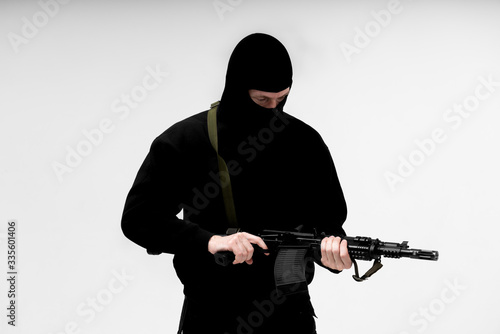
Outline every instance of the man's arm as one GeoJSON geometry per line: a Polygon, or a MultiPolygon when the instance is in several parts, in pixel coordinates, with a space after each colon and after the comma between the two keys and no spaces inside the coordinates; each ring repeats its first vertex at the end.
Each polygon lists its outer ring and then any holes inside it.
{"type": "Polygon", "coordinates": [[[330,151],[318,133],[319,142],[318,146],[322,148],[322,154],[318,157],[324,178],[318,181],[318,188],[321,195],[319,198],[317,217],[314,217],[316,223],[315,227],[316,231],[324,232],[332,237],[324,238],[321,243],[321,261],[315,263],[326,268],[335,273],[351,268],[352,264],[347,247],[347,241],[340,238],[346,235],[343,226],[347,216],[347,207],[344,195],[330,151]]]}
{"type": "Polygon", "coordinates": [[[214,235],[210,232],[202,229],[196,224],[177,218],[177,215],[180,211],[181,195],[185,190],[186,177],[181,154],[165,140],[159,137],[154,141],[148,154],[138,172],[135,180],[126,200],[121,223],[122,231],[127,238],[145,248],[152,254],[158,254],[164,252],[173,254],[181,250],[185,250],[189,247],[190,251],[199,252],[206,252],[209,239],[214,235]]]}

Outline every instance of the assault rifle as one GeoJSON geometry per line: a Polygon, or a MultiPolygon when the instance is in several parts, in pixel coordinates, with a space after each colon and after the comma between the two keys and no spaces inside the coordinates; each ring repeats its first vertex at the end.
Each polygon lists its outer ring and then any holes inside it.
{"type": "MultiPolygon", "coordinates": [[[[288,290],[301,284],[306,284],[306,271],[311,271],[311,260],[321,264],[321,241],[327,235],[321,234],[286,231],[264,230],[259,236],[268,245],[268,250],[264,250],[254,244],[255,254],[264,253],[277,253],[274,271],[277,288],[288,290]]],[[[417,249],[410,249],[406,240],[401,243],[386,242],[368,237],[354,237],[345,236],[341,238],[347,240],[348,251],[355,268],[355,273],[353,277],[356,281],[361,282],[367,279],[382,267],[381,257],[419,259],[437,261],[439,256],[438,251],[417,249]],[[374,261],[373,267],[360,277],[356,260],[374,261]]],[[[214,254],[216,263],[226,267],[234,261],[234,254],[228,250],[214,254]]]]}

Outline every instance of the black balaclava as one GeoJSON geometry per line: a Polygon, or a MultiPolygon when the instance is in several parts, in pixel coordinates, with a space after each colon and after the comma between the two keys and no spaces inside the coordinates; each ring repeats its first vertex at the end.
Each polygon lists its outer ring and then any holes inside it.
{"type": "Polygon", "coordinates": [[[225,86],[218,115],[222,126],[243,127],[239,130],[249,129],[253,125],[258,125],[274,116],[278,112],[282,112],[286,98],[274,109],[270,109],[259,106],[250,98],[248,90],[253,89],[269,92],[281,92],[292,85],[292,67],[289,55],[282,43],[270,35],[259,33],[254,33],[241,40],[237,45],[231,55],[227,69],[225,86]]]}

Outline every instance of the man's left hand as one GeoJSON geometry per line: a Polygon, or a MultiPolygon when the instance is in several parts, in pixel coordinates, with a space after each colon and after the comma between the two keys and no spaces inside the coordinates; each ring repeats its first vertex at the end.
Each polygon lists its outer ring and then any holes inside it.
{"type": "Polygon", "coordinates": [[[351,268],[352,262],[348,253],[347,245],[347,241],[343,240],[339,237],[330,236],[323,239],[321,243],[321,256],[322,254],[321,262],[323,265],[331,269],[340,271],[351,268]]]}

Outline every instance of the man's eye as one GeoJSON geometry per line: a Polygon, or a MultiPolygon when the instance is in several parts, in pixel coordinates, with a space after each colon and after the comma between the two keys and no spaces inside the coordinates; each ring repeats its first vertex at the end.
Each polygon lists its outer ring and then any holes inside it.
{"type": "Polygon", "coordinates": [[[263,102],[267,100],[268,99],[264,97],[260,97],[256,99],[260,102],[263,102]]]}

